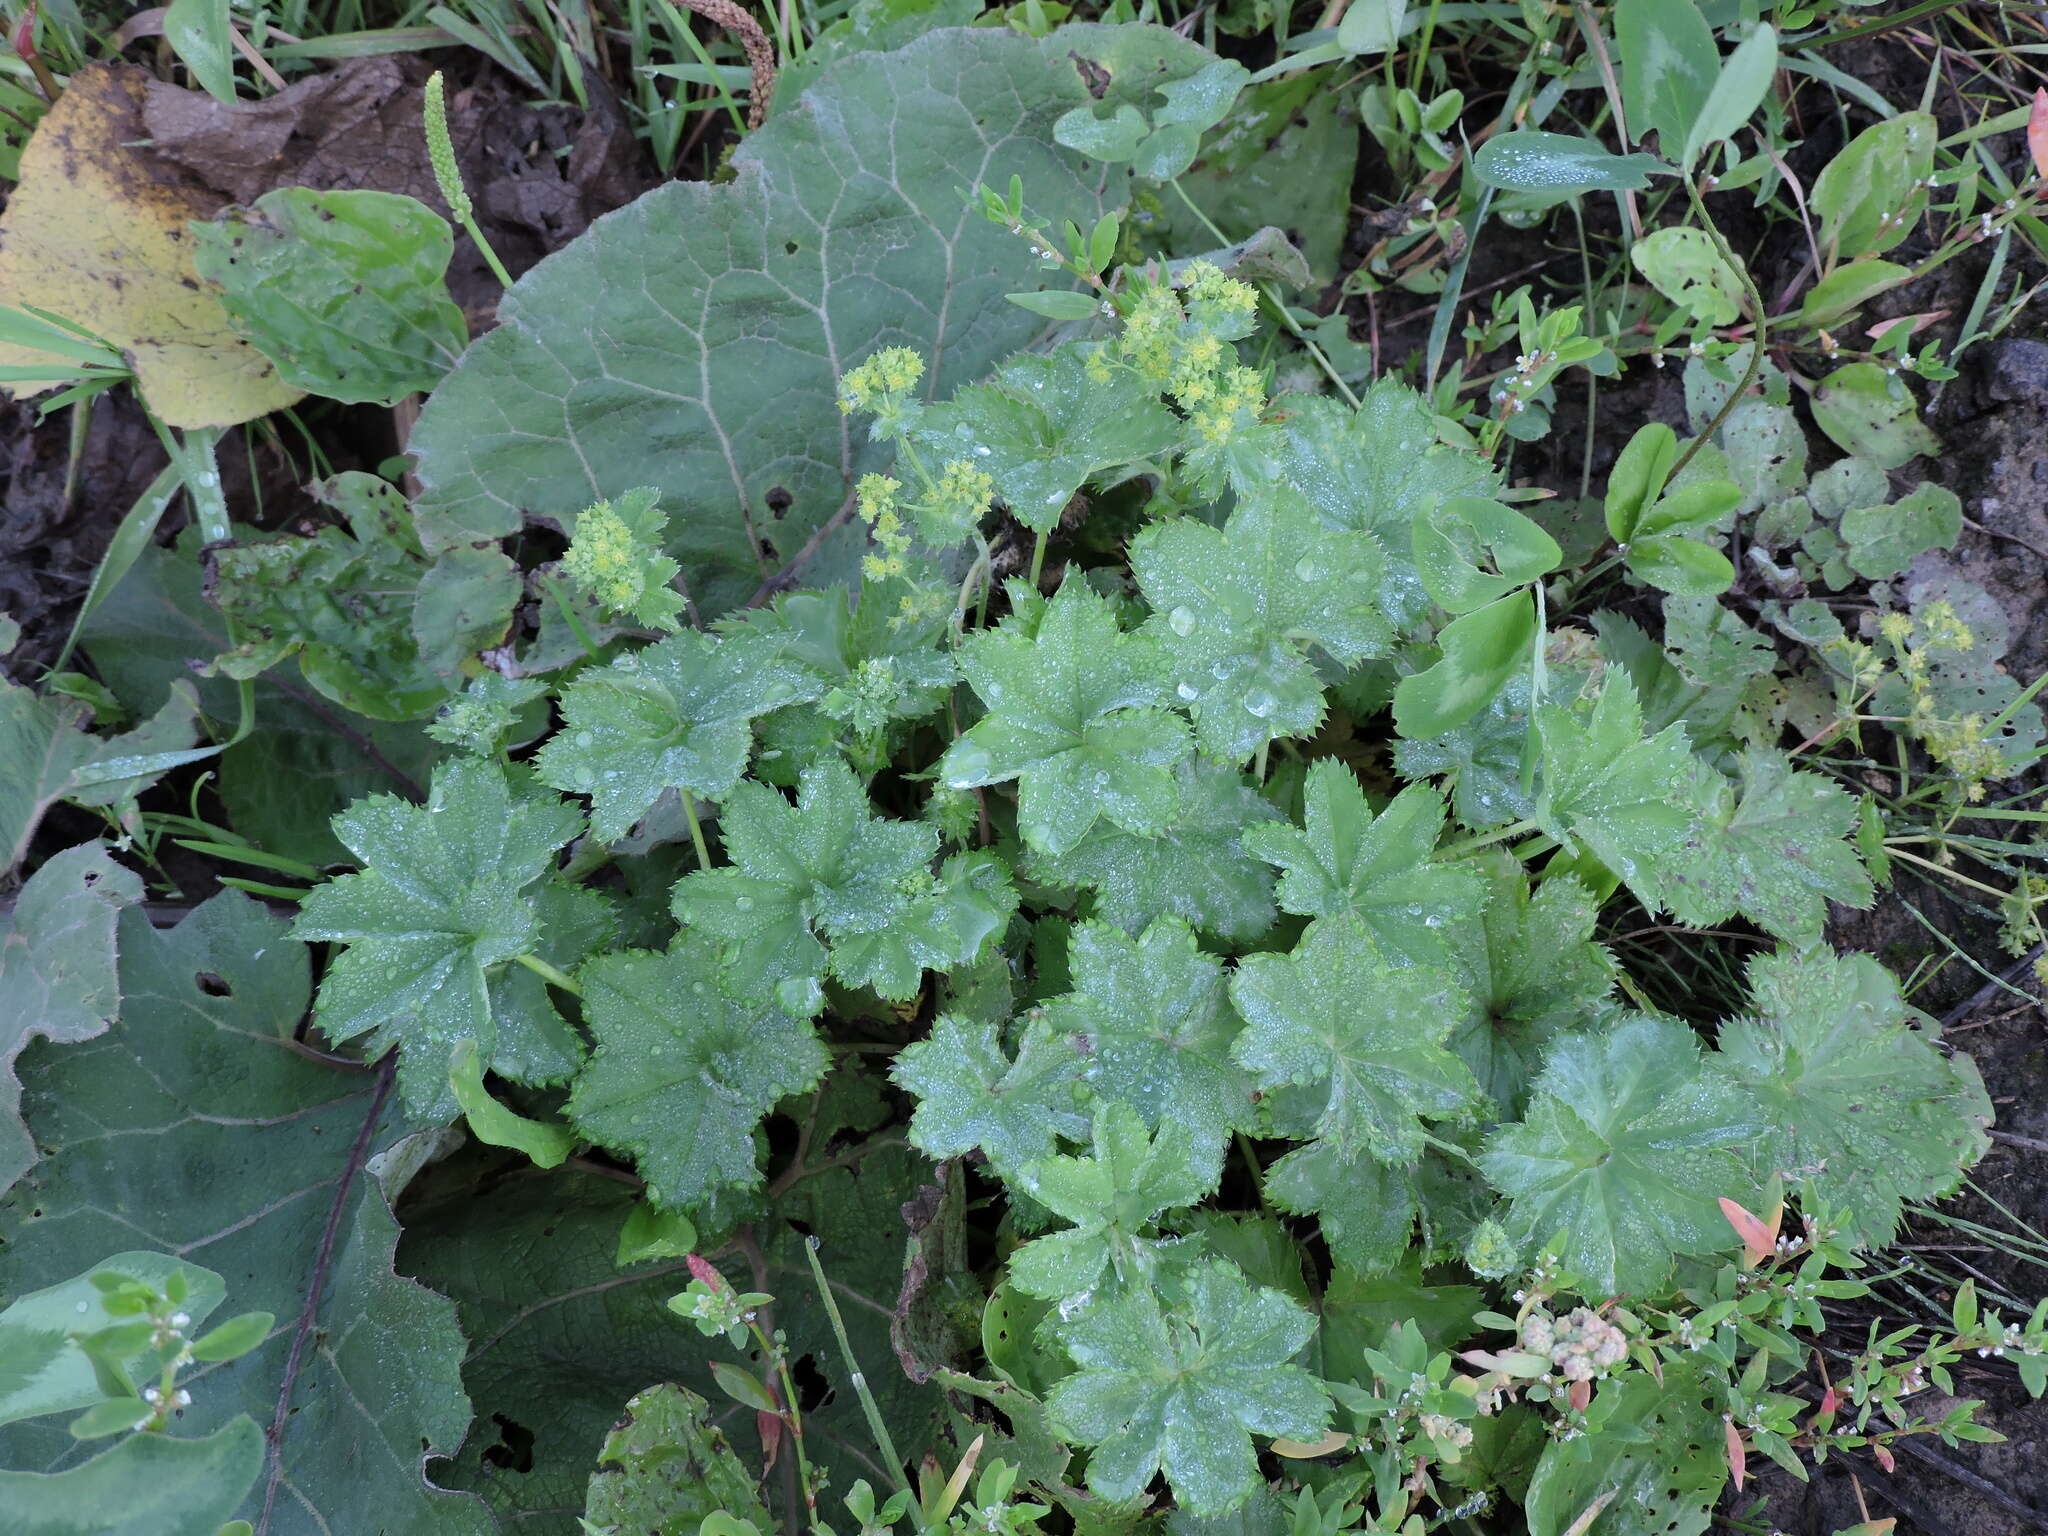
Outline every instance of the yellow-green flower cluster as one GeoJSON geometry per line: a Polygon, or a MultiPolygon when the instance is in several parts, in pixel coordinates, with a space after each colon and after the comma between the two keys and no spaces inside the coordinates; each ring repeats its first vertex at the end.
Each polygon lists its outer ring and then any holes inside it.
{"type": "Polygon", "coordinates": [[[1206,444],[1221,446],[1266,406],[1263,381],[1257,371],[1240,364],[1231,342],[1249,332],[1255,316],[1258,294],[1248,285],[1228,277],[1211,263],[1196,261],[1185,270],[1179,291],[1161,283],[1141,292],[1117,342],[1117,354],[1145,379],[1161,386],[1184,411],[1206,444]]]}
{"type": "Polygon", "coordinates": [[[1965,795],[1971,802],[1983,799],[1986,781],[2002,777],[2010,771],[1982,713],[1953,717],[1941,710],[1931,672],[1935,652],[1964,652],[1973,649],[1977,637],[1948,601],[1930,602],[1912,616],[1889,612],[1879,620],[1880,633],[1893,649],[1898,676],[1908,691],[1907,729],[1923,743],[1932,757],[1963,781],[1965,795]]]}
{"type": "Polygon", "coordinates": [[[878,351],[842,377],[839,405],[843,414],[851,415],[856,411],[880,412],[893,396],[904,395],[914,388],[923,376],[925,364],[919,354],[909,348],[893,347],[878,351]]]}
{"type": "Polygon", "coordinates": [[[576,522],[572,541],[562,560],[563,571],[578,588],[614,610],[633,611],[645,591],[645,577],[634,532],[608,501],[599,501],[582,513],[576,522]]]}
{"type": "Polygon", "coordinates": [[[931,495],[916,508],[920,530],[927,543],[936,549],[956,545],[975,530],[995,493],[994,478],[965,459],[957,458],[944,463],[931,495]]]}
{"type": "Polygon", "coordinates": [[[888,620],[891,630],[920,628],[952,616],[954,601],[953,594],[939,587],[919,587],[898,597],[897,610],[888,620]]]}
{"type": "Polygon", "coordinates": [[[856,485],[856,506],[858,514],[869,527],[879,550],[864,557],[863,572],[867,579],[879,581],[904,575],[907,569],[906,556],[911,540],[898,504],[901,482],[885,475],[869,472],[856,485]]]}
{"type": "Polygon", "coordinates": [[[1184,274],[1184,285],[1190,316],[1198,325],[1221,332],[1234,331],[1242,335],[1240,327],[1248,328],[1256,311],[1257,293],[1250,285],[1227,276],[1212,263],[1198,259],[1189,265],[1184,274]]]}
{"type": "Polygon", "coordinates": [[[1124,325],[1117,344],[1118,353],[1146,379],[1164,385],[1172,378],[1186,316],[1174,291],[1163,284],[1145,289],[1124,325]]]}
{"type": "Polygon", "coordinates": [[[661,538],[667,519],[658,507],[659,491],[643,486],[593,504],[575,519],[570,545],[561,562],[563,573],[577,590],[613,612],[655,629],[676,630],[687,601],[671,584],[680,570],[677,562],[662,552],[661,538]]]}
{"type": "Polygon", "coordinates": [[[1175,390],[1175,398],[1188,413],[1198,432],[1210,445],[1219,446],[1229,441],[1240,427],[1255,421],[1266,404],[1263,378],[1256,369],[1234,363],[1212,377],[1190,381],[1188,387],[1175,390]]]}

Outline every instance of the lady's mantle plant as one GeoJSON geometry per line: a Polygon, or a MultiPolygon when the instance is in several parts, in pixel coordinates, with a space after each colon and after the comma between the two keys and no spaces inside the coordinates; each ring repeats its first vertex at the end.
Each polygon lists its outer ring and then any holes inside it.
{"type": "MultiPolygon", "coordinates": [[[[1895,1232],[1903,1205],[1943,1194],[1984,1148],[1985,1095],[1873,962],[1825,946],[1826,903],[1870,900],[1851,797],[1777,748],[1762,718],[1743,714],[1697,745],[1683,713],[1648,717],[1635,668],[1535,600],[1559,548],[1461,451],[1404,444],[1422,408],[1399,384],[1378,384],[1357,411],[1281,396],[1238,349],[1256,326],[1257,294],[1209,263],[1104,275],[1079,233],[1074,269],[1106,314],[946,400],[924,399],[922,359],[886,348],[848,370],[841,399],[896,455],[854,498],[872,539],[856,594],[794,592],[648,642],[614,641],[555,688],[561,723],[528,759],[472,726],[509,685],[486,673],[448,715],[467,753],[438,768],[425,806],[372,799],[335,823],[365,867],[310,894],[295,931],[340,945],[319,992],[323,1032],[396,1050],[408,1112],[446,1117],[450,1053],[472,1048],[507,1091],[557,1104],[575,1134],[638,1171],[654,1209],[687,1216],[704,1251],[746,1239],[780,1157],[761,1122],[817,1088],[837,1050],[888,1058],[922,1152],[976,1163],[1011,1196],[997,1304],[1032,1319],[1032,1371],[969,1359],[1075,1452],[1097,1499],[1139,1501],[1155,1483],[1189,1516],[1216,1516],[1266,1494],[1265,1446],[1355,1447],[1363,1468],[1400,1445],[1409,1478],[1370,1496],[1384,1521],[1456,1507],[1475,1437],[1535,1436],[1536,1492],[1575,1475],[1578,1440],[1619,1415],[1726,1416],[1732,1439],[1791,1459],[1828,1441],[1748,1403],[1798,1347],[1733,1322],[1754,1297],[1798,1308],[1805,1267],[1763,1285],[1716,1258],[1789,1192],[1838,1269],[1895,1232]],[[1445,1264],[1485,1280],[1536,1269],[1504,1353],[1424,1357],[1422,1397],[1379,1395],[1413,1324],[1374,1347],[1318,1334],[1317,1295],[1445,1264]],[[1750,1006],[1705,1044],[1690,1026],[1615,994],[1617,968],[1594,937],[1603,907],[1622,902],[1700,928],[1747,919],[1779,941],[1749,964],[1750,1006]],[[1041,570],[1061,518],[1083,498],[1128,528],[1128,564],[1041,570]],[[1691,1340],[1682,1370],[1656,1384],[1656,1314],[1691,1340]],[[1017,559],[992,506],[1024,528],[1039,583],[994,575],[1017,559]],[[663,902],[631,864],[688,843],[663,902]],[[1308,1240],[1321,1284],[1286,1254],[1308,1240]]],[[[651,492],[586,512],[561,570],[627,623],[677,627],[651,492]]],[[[795,1419],[771,1374],[760,1412],[795,1419]]],[[[700,1258],[694,1317],[720,1285],[700,1258]]],[[[991,215],[1024,226],[1014,192],[991,215]]]]}

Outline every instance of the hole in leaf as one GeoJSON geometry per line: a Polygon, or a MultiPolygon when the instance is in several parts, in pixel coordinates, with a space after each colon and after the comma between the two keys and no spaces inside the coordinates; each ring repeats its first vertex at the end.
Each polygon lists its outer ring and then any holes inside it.
{"type": "Polygon", "coordinates": [[[806,1354],[791,1364],[791,1378],[796,1390],[800,1410],[807,1414],[819,1409],[831,1400],[835,1394],[831,1383],[819,1368],[814,1355],[806,1354]]]}
{"type": "Polygon", "coordinates": [[[232,987],[222,976],[211,972],[198,972],[194,978],[195,986],[203,995],[219,998],[233,997],[232,987]]]}
{"type": "Polygon", "coordinates": [[[533,1449],[535,1436],[531,1430],[501,1414],[493,1414],[493,1419],[500,1431],[500,1442],[485,1450],[481,1457],[485,1464],[517,1473],[529,1473],[534,1466],[533,1449]]]}

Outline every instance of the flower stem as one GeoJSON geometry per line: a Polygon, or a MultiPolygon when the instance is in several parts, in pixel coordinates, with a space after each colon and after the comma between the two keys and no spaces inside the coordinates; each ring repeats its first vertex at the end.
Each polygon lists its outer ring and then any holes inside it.
{"type": "MultiPolygon", "coordinates": [[[[1360,407],[1360,400],[1318,345],[1304,332],[1287,307],[1264,282],[1253,280],[1249,284],[1261,295],[1283,325],[1307,351],[1345,401],[1355,410],[1360,407]]],[[[1185,190],[1177,178],[1171,178],[1169,183],[1219,246],[1228,248],[1232,243],[1185,190]]]]}
{"type": "Polygon", "coordinates": [[[814,1237],[806,1239],[803,1246],[819,1293],[829,1317],[843,1358],[870,1430],[898,1488],[916,1499],[904,1476],[903,1463],[851,1346],[839,1308],[817,1254],[818,1240],[814,1237]]]}
{"type": "Polygon", "coordinates": [[[1765,303],[1746,266],[1735,254],[1715,225],[1703,202],[1696,184],[1688,176],[1685,180],[1686,191],[1693,209],[1721,258],[1739,278],[1749,301],[1754,321],[1749,362],[1741,381],[1729,395],[1704,431],[1694,438],[1665,478],[1666,486],[1672,484],[1702,448],[1710,442],[1754,383],[1761,369],[1766,342],[1767,322],[1765,303]]]}

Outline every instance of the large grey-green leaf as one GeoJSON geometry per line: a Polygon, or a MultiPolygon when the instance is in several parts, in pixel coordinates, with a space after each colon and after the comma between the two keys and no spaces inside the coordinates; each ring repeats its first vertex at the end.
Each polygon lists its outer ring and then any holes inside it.
{"type": "Polygon", "coordinates": [[[118,737],[96,737],[85,728],[89,713],[75,701],[58,696],[44,697],[0,677],[0,875],[24,859],[43,816],[57,802],[68,799],[83,805],[132,809],[132,799],[178,760],[173,755],[193,743],[196,713],[191,688],[170,688],[155,716],[118,737]]]}
{"type": "Polygon", "coordinates": [[[927,387],[945,395],[1028,343],[1044,324],[1003,297],[1039,284],[1029,246],[966,204],[967,189],[1021,175],[1036,219],[1051,229],[1068,217],[1084,228],[1126,199],[1130,170],[1086,161],[1052,142],[1052,122],[1077,105],[1146,101],[1159,85],[1193,73],[1210,55],[1159,28],[1074,26],[1037,40],[1002,29],[940,30],[895,53],[843,57],[737,152],[734,183],[671,182],[607,218],[506,292],[496,330],[474,345],[431,400],[411,441],[427,491],[418,508],[423,536],[432,546],[512,533],[524,515],[565,521],[596,499],[654,485],[675,514],[669,538],[703,612],[720,612],[744,598],[834,515],[860,470],[880,467],[859,423],[838,410],[837,377],[880,346],[909,345],[928,354],[927,387]]]}
{"type": "Polygon", "coordinates": [[[33,1035],[58,1044],[82,1041],[100,1033],[118,1010],[120,993],[116,967],[116,920],[121,909],[142,899],[141,880],[112,861],[100,844],[90,843],[58,854],[42,865],[20,890],[10,914],[0,918],[0,1192],[4,1192],[35,1162],[33,1139],[16,1114],[21,1089],[11,1064],[33,1035]]]}
{"type": "MultiPolygon", "coordinates": [[[[734,1358],[723,1338],[706,1339],[664,1305],[691,1278],[680,1259],[619,1267],[613,1262],[617,1233],[635,1203],[632,1191],[612,1178],[565,1167],[542,1178],[504,1178],[488,1168],[474,1186],[444,1178],[445,1196],[411,1213],[401,1265],[455,1298],[472,1344],[461,1375],[476,1404],[480,1430],[446,1474],[450,1484],[479,1491],[507,1530],[575,1536],[596,1455],[632,1383],[672,1381],[711,1397],[743,1465],[760,1465],[755,1418],[714,1387],[708,1364],[734,1358]]],[[[833,1389],[830,1400],[804,1408],[806,1443],[811,1463],[830,1468],[835,1489],[864,1476],[879,1487],[893,1480],[870,1435],[804,1257],[805,1232],[815,1233],[857,1357],[901,1452],[914,1460],[939,1443],[944,1401],[907,1378],[891,1349],[889,1324],[903,1280],[906,1230],[900,1208],[930,1177],[930,1165],[885,1133],[780,1175],[790,1186],[772,1208],[741,1207],[755,1219],[737,1244],[700,1243],[733,1285],[774,1295],[772,1325],[785,1332],[800,1381],[814,1369],[833,1389]]],[[[866,1128],[884,1112],[870,1086],[868,1112],[852,1127],[833,1108],[838,1078],[802,1113],[817,1139],[866,1128]]],[[[785,1514],[779,1477],[768,1484],[775,1514],[785,1514]]]]}
{"type": "MultiPolygon", "coordinates": [[[[211,900],[172,931],[155,933],[138,908],[124,914],[120,930],[121,1018],[96,1039],[58,1049],[38,1044],[22,1055],[23,1114],[45,1156],[0,1203],[6,1287],[25,1291],[62,1281],[117,1250],[155,1249],[214,1269],[227,1279],[232,1309],[272,1311],[277,1321],[265,1343],[235,1362],[195,1371],[181,1432],[207,1432],[244,1413],[270,1426],[313,1277],[325,1278],[276,1445],[241,1512],[265,1536],[364,1530],[395,1536],[479,1536],[490,1528],[480,1504],[429,1486],[422,1472],[428,1455],[453,1453],[470,1419],[457,1374],[463,1347],[450,1302],[392,1271],[398,1229],[387,1201],[428,1148],[396,1121],[376,1073],[330,1065],[296,1046],[290,1033],[309,1003],[308,955],[258,903],[231,892],[211,900]],[[331,1211],[337,1218],[329,1259],[320,1261],[331,1211]]],[[[0,1429],[0,1465],[57,1471],[83,1458],[60,1418],[0,1429]]]]}

